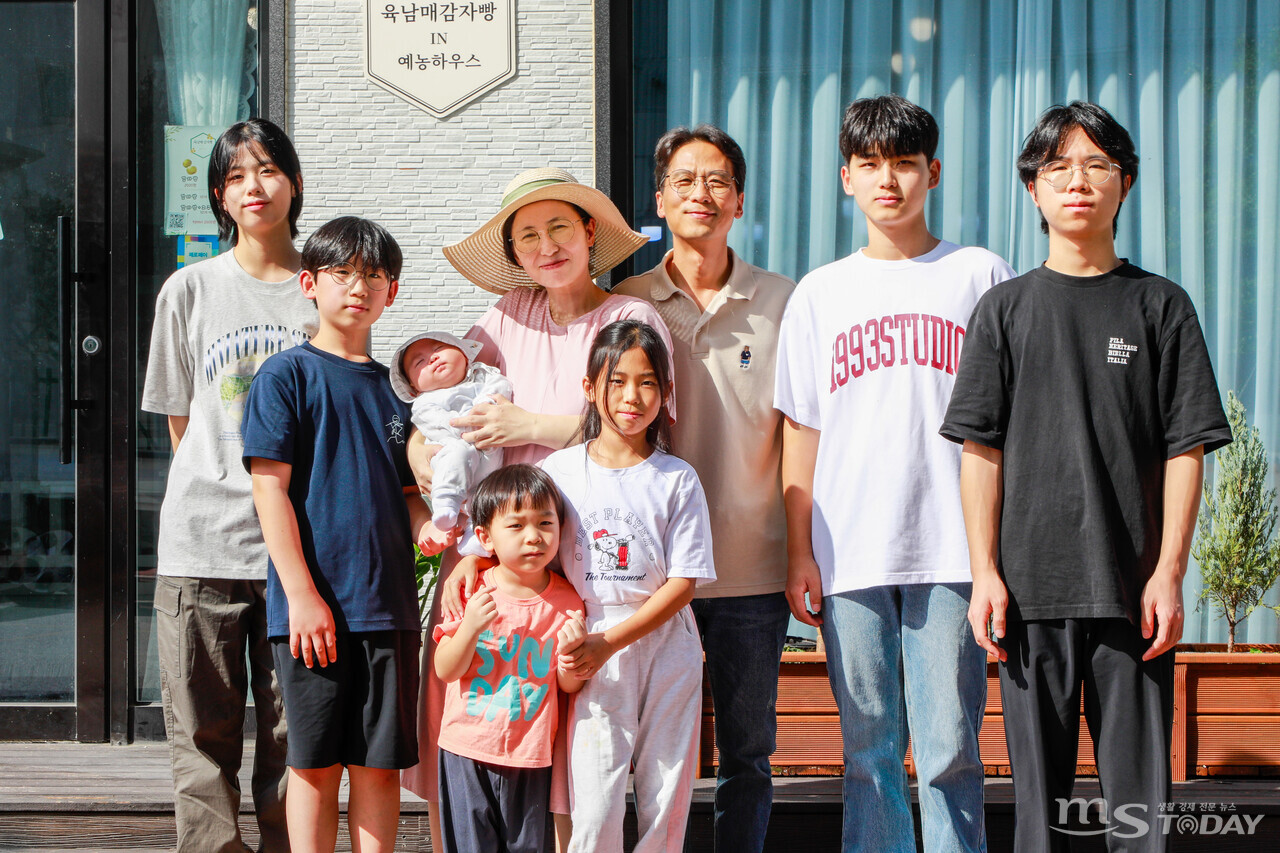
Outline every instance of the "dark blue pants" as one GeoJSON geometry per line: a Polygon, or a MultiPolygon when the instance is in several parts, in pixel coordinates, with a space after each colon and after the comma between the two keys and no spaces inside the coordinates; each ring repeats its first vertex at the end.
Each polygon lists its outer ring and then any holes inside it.
{"type": "Polygon", "coordinates": [[[705,651],[707,669],[714,705],[716,743],[720,754],[715,798],[714,853],[758,853],[763,847],[772,806],[772,783],[770,759],[776,747],[776,700],[780,660],[790,614],[784,593],[693,600],[692,606],[705,651]]]}
{"type": "Polygon", "coordinates": [[[439,749],[439,791],[444,853],[552,853],[554,849],[553,827],[549,811],[551,768],[516,768],[483,763],[439,749]]]}

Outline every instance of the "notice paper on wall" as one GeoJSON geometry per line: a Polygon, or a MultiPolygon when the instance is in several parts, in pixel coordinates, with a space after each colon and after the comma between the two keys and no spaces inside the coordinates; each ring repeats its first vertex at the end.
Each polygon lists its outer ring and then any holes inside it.
{"type": "Polygon", "coordinates": [[[210,153],[216,140],[225,128],[210,126],[184,126],[166,125],[164,130],[165,188],[164,235],[171,236],[193,234],[216,234],[219,229],[208,200],[207,180],[210,153]]]}

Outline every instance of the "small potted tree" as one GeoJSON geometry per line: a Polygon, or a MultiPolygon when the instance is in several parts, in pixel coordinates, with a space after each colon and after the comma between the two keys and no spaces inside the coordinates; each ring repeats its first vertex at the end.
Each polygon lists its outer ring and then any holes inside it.
{"type": "Polygon", "coordinates": [[[1227,652],[1234,652],[1237,626],[1259,606],[1270,607],[1262,599],[1280,575],[1280,540],[1271,538],[1277,521],[1276,489],[1267,487],[1269,461],[1258,428],[1247,424],[1245,407],[1231,390],[1227,400],[1227,413],[1234,441],[1216,454],[1217,471],[1214,484],[1204,483],[1204,508],[1199,518],[1199,535],[1192,548],[1192,554],[1200,565],[1204,583],[1199,602],[1208,602],[1228,623],[1227,652]]]}
{"type": "Polygon", "coordinates": [[[1280,764],[1280,656],[1274,647],[1251,647],[1246,654],[1235,643],[1238,624],[1259,607],[1270,607],[1262,599],[1280,574],[1280,545],[1271,538],[1277,524],[1276,491],[1267,485],[1269,463],[1258,429],[1247,424],[1245,407],[1232,391],[1228,393],[1226,408],[1234,442],[1217,452],[1214,482],[1205,484],[1197,539],[1191,550],[1202,571],[1203,587],[1199,603],[1208,603],[1228,623],[1228,642],[1225,653],[1203,645],[1180,646],[1175,659],[1174,692],[1173,779],[1182,780],[1192,773],[1208,775],[1271,772],[1280,764]]]}

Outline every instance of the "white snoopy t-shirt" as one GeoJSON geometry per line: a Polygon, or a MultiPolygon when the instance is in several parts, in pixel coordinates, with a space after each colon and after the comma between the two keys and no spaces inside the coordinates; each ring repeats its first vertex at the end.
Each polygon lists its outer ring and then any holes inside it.
{"type": "Polygon", "coordinates": [[[541,465],[561,490],[566,503],[566,517],[561,537],[560,558],[564,573],[588,606],[640,605],[671,578],[694,578],[699,584],[715,580],[708,506],[696,473],[685,461],[656,450],[642,463],[623,469],[604,468],[590,459],[583,444],[552,453],[541,465]]]}

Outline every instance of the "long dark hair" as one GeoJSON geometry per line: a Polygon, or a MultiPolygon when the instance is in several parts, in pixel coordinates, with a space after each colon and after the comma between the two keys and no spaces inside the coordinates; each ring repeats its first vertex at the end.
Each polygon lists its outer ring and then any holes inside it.
{"type": "MultiPolygon", "coordinates": [[[[671,372],[669,352],[662,338],[653,327],[639,320],[628,319],[613,322],[602,328],[593,341],[588,361],[587,376],[597,391],[596,397],[599,401],[601,384],[611,376],[622,356],[632,348],[640,348],[650,362],[660,389],[660,410],[646,432],[646,440],[652,447],[664,452],[671,452],[670,418],[666,408],[671,392],[671,372]]],[[[586,442],[598,437],[602,429],[602,419],[598,401],[584,412],[578,433],[579,440],[586,442]]]]}

